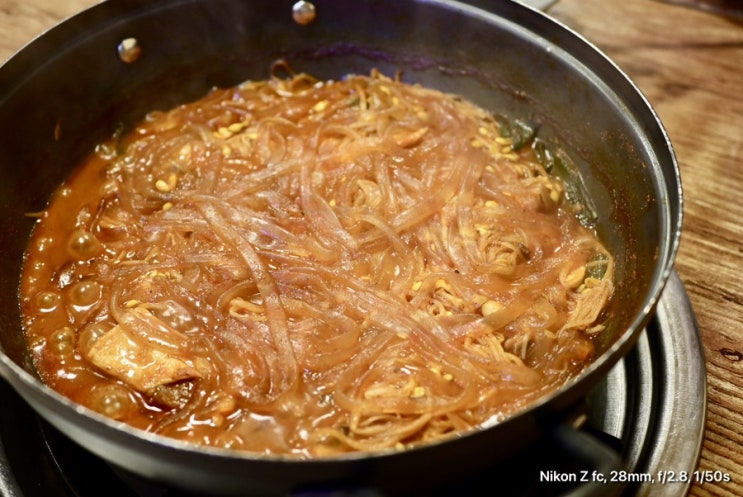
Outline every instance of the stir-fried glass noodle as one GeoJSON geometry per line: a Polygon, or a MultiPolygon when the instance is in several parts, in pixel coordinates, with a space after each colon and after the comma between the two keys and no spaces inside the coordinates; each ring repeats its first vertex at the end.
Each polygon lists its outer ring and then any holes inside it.
{"type": "Polygon", "coordinates": [[[82,405],[140,428],[195,443],[266,453],[310,457],[408,447],[498,422],[560,386],[593,360],[593,337],[604,327],[602,310],[612,293],[613,259],[590,229],[578,222],[562,181],[546,172],[529,146],[516,150],[492,115],[457,97],[375,74],[322,82],[300,73],[213,91],[201,100],[164,112],[153,112],[131,132],[102,145],[61,188],[39,218],[26,258],[20,295],[27,339],[42,381],[82,405]]]}

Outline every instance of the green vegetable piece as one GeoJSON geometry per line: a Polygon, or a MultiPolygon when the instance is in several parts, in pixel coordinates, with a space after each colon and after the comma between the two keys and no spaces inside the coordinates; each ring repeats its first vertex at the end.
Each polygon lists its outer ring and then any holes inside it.
{"type": "Polygon", "coordinates": [[[597,254],[588,261],[587,268],[587,276],[592,278],[599,279],[603,279],[606,273],[608,265],[608,257],[604,254],[597,254]]]}
{"type": "Polygon", "coordinates": [[[511,121],[502,122],[501,133],[504,137],[511,139],[513,150],[518,150],[529,144],[534,139],[536,132],[536,128],[533,126],[525,122],[518,119],[515,119],[511,121]]]}
{"type": "Polygon", "coordinates": [[[554,166],[554,157],[552,152],[548,145],[541,139],[537,138],[533,141],[532,148],[535,154],[537,160],[545,169],[549,173],[551,173],[554,166]]]}

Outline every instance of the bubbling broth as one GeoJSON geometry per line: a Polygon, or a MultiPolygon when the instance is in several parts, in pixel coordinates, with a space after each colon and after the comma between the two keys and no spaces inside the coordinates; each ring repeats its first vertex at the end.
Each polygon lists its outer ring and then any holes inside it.
{"type": "Polygon", "coordinates": [[[590,363],[595,353],[593,339],[604,328],[605,308],[613,290],[613,259],[591,230],[575,217],[580,206],[566,198],[566,184],[545,170],[530,147],[516,147],[493,115],[460,98],[371,72],[368,76],[350,75],[339,81],[322,81],[296,73],[212,91],[202,99],[164,112],[152,112],[130,132],[102,144],[56,192],[38,219],[25,259],[20,294],[25,336],[42,381],[78,403],[139,428],[194,443],[263,453],[310,457],[399,448],[434,441],[498,422],[566,383],[590,363]]]}

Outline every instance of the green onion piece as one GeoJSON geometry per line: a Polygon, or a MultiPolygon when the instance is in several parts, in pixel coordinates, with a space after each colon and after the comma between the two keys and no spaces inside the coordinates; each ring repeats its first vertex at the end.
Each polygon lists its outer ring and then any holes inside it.
{"type": "Polygon", "coordinates": [[[511,121],[505,121],[501,123],[501,135],[512,140],[512,148],[516,151],[522,148],[528,144],[534,139],[536,132],[536,128],[533,126],[525,122],[518,119],[515,119],[511,121]]]}

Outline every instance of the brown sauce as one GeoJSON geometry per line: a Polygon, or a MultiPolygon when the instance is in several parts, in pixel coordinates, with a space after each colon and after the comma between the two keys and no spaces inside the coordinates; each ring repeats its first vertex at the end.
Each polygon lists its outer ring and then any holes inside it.
{"type": "Polygon", "coordinates": [[[501,420],[562,385],[593,360],[592,336],[603,328],[601,311],[612,291],[613,260],[592,232],[577,221],[559,179],[548,175],[529,148],[516,150],[490,114],[459,98],[375,75],[321,83],[305,75],[247,83],[233,89],[215,90],[201,100],[149,116],[129,134],[102,145],[55,194],[41,215],[27,251],[20,294],[26,337],[42,380],[82,405],[142,429],[200,444],[266,453],[314,457],[359,450],[395,449],[435,440],[501,420]]]}

